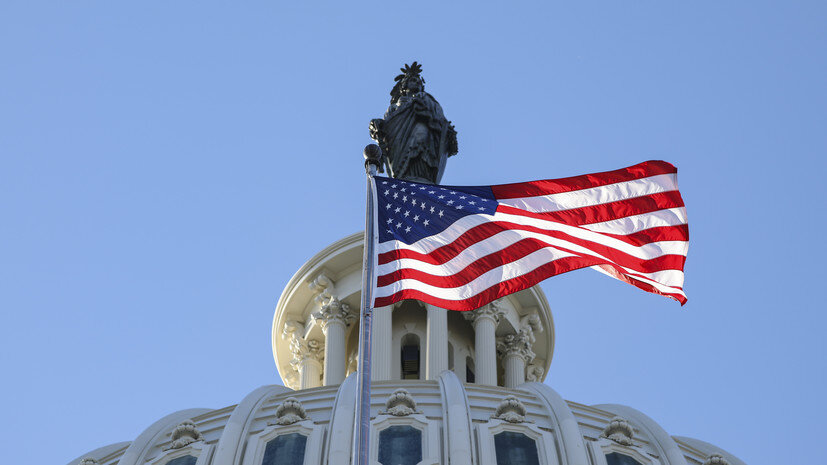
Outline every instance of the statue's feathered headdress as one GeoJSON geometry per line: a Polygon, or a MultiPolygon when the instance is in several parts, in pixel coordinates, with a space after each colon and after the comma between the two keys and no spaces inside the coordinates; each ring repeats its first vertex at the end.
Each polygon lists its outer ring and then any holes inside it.
{"type": "Polygon", "coordinates": [[[399,68],[402,73],[394,78],[395,84],[390,93],[392,104],[400,96],[403,82],[407,78],[415,77],[419,79],[422,84],[422,89],[424,92],[424,86],[425,80],[421,77],[422,65],[414,61],[411,65],[405,64],[403,68],[399,68]]]}
{"type": "Polygon", "coordinates": [[[421,64],[418,64],[415,60],[411,65],[405,64],[403,68],[400,68],[401,74],[395,77],[394,81],[400,81],[406,77],[411,76],[418,76],[422,79],[420,75],[422,70],[421,64]]]}

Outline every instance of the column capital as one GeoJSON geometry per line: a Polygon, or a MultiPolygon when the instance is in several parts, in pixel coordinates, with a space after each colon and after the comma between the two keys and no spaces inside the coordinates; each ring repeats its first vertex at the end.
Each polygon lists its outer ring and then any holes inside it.
{"type": "Polygon", "coordinates": [[[463,315],[466,320],[471,321],[474,325],[479,319],[486,318],[491,319],[496,324],[498,324],[500,319],[506,314],[497,301],[492,302],[472,311],[463,312],[463,315]]]}
{"type": "Polygon", "coordinates": [[[289,341],[289,348],[293,356],[292,367],[297,370],[300,364],[307,359],[316,361],[320,363],[324,358],[324,343],[314,340],[309,340],[304,338],[305,326],[302,322],[295,320],[291,320],[286,322],[281,336],[289,341]]]}
{"type": "Polygon", "coordinates": [[[312,318],[320,324],[323,330],[326,330],[328,326],[333,323],[340,323],[346,327],[356,320],[356,316],[351,310],[349,305],[340,301],[337,297],[332,297],[321,305],[319,310],[311,314],[312,318]]]}
{"type": "Polygon", "coordinates": [[[536,354],[532,350],[533,343],[527,332],[520,331],[516,334],[511,334],[497,338],[497,350],[500,356],[504,358],[510,356],[517,356],[527,363],[533,360],[536,354]]]}
{"type": "Polygon", "coordinates": [[[291,341],[290,348],[293,358],[291,365],[295,365],[295,369],[301,364],[305,362],[315,362],[321,364],[324,360],[324,342],[313,340],[297,339],[291,341]]]}

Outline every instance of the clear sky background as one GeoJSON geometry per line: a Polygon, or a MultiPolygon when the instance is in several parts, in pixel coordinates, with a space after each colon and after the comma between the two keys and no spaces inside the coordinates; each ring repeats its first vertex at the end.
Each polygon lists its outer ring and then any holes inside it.
{"type": "Polygon", "coordinates": [[[322,4],[313,2],[50,2],[4,0],[0,5],[0,281],[0,441],[6,463],[62,464],[103,445],[133,439],[162,415],[190,407],[218,408],[234,404],[260,385],[280,383],[270,349],[270,326],[277,299],[292,274],[320,249],[364,226],[364,179],[361,152],[368,138],[368,120],[383,115],[398,67],[415,59],[423,63],[427,90],[437,98],[459,132],[459,155],[451,159],[443,183],[479,185],[568,176],[623,167],[652,158],[675,163],[689,216],[691,236],[685,288],[690,300],[685,307],[586,269],[543,282],[555,318],[556,348],[547,382],[567,399],[587,404],[622,403],[645,412],[671,433],[715,443],[750,464],[815,463],[823,460],[825,409],[824,215],[827,138],[827,8],[823,1],[606,1],[493,4],[426,1],[322,4]]]}

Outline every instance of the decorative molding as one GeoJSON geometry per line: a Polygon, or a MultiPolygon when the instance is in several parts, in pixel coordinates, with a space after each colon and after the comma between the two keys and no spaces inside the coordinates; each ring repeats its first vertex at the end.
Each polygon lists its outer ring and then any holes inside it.
{"type": "MultiPolygon", "coordinates": [[[[298,372],[301,365],[307,360],[314,360],[319,363],[322,363],[324,359],[324,343],[316,340],[308,340],[304,338],[305,326],[302,322],[295,320],[291,320],[286,322],[281,336],[289,341],[289,349],[293,356],[290,365],[293,370],[298,372]]],[[[289,386],[296,386],[288,380],[296,380],[296,375],[291,373],[286,375],[289,386]]]]}
{"type": "Polygon", "coordinates": [[[320,273],[317,277],[308,284],[308,287],[314,292],[318,294],[315,299],[319,304],[323,304],[333,297],[330,291],[335,287],[333,281],[327,277],[324,273],[320,273]]]}
{"type": "Polygon", "coordinates": [[[715,453],[709,456],[703,464],[704,465],[730,465],[726,458],[719,454],[715,453]]]}
{"type": "Polygon", "coordinates": [[[176,443],[177,439],[185,438],[192,439],[192,431],[188,428],[181,428],[181,426],[187,424],[187,421],[183,421],[176,429],[173,433],[172,446],[162,450],[164,451],[153,459],[144,465],[167,465],[167,463],[177,458],[188,456],[196,457],[195,465],[206,465],[210,463],[214,449],[214,445],[207,444],[203,437],[199,440],[187,442],[187,444],[177,447],[180,442],[176,443]],[[175,432],[179,431],[179,427],[184,434],[176,438],[175,432]]]}
{"type": "Polygon", "coordinates": [[[296,339],[303,339],[305,331],[305,325],[303,322],[293,319],[295,320],[289,320],[285,322],[284,327],[282,331],[282,338],[291,342],[296,339]]]}
{"type": "Polygon", "coordinates": [[[520,423],[527,422],[525,418],[527,411],[523,403],[515,396],[508,396],[501,401],[491,418],[505,421],[511,423],[520,423]]]}
{"type": "Polygon", "coordinates": [[[205,440],[202,434],[197,428],[195,424],[192,420],[185,420],[176,426],[172,433],[172,441],[170,447],[164,450],[180,449],[192,443],[205,440]]]}
{"type": "Polygon", "coordinates": [[[79,465],[99,465],[99,462],[95,459],[91,457],[83,457],[78,464],[79,465]]]}
{"type": "Polygon", "coordinates": [[[462,312],[464,318],[474,324],[481,318],[489,318],[493,320],[496,326],[498,324],[501,318],[505,315],[505,311],[501,308],[500,301],[496,300],[475,310],[462,312]]]}
{"type": "Polygon", "coordinates": [[[400,388],[393,392],[387,399],[385,404],[386,410],[378,412],[381,415],[404,416],[421,413],[417,408],[416,402],[408,391],[400,388]]]}
{"type": "Polygon", "coordinates": [[[601,437],[607,438],[619,444],[626,446],[633,446],[632,436],[633,438],[633,430],[630,424],[622,417],[617,416],[612,418],[602,432],[601,437]]]}
{"type": "Polygon", "coordinates": [[[595,465],[608,465],[606,455],[614,453],[630,457],[642,465],[668,465],[672,462],[662,462],[655,455],[639,446],[632,445],[626,446],[618,443],[605,437],[600,437],[595,441],[588,441],[587,446],[593,458],[595,465]]]}
{"type": "Polygon", "coordinates": [[[286,386],[291,387],[297,387],[300,382],[298,373],[291,365],[291,369],[288,372],[284,374],[284,382],[286,386]]]}
{"type": "Polygon", "coordinates": [[[275,422],[268,422],[268,426],[277,425],[285,426],[309,419],[303,406],[299,400],[293,397],[289,397],[282,402],[277,408],[275,414],[276,418],[277,418],[275,422]]]}
{"type": "Polygon", "coordinates": [[[518,332],[526,333],[529,339],[532,344],[536,341],[535,334],[544,330],[539,315],[536,313],[531,313],[520,318],[519,327],[518,332]]]}
{"type": "Polygon", "coordinates": [[[521,331],[516,334],[511,334],[497,338],[497,350],[500,357],[513,356],[519,356],[527,363],[532,362],[536,355],[532,349],[533,344],[528,333],[524,331],[521,331]]]}
{"type": "Polygon", "coordinates": [[[526,380],[529,382],[542,382],[543,377],[545,370],[541,365],[537,364],[532,364],[527,366],[526,371],[526,380]]]}

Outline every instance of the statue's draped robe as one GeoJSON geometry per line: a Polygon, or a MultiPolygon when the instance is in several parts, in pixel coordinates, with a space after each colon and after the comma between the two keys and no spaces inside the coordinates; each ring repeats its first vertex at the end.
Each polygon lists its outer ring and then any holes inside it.
{"type": "Polygon", "coordinates": [[[449,138],[456,137],[450,122],[445,119],[440,104],[427,92],[421,92],[412,97],[401,96],[398,103],[391,105],[384,117],[383,132],[386,149],[386,163],[392,176],[398,178],[414,179],[434,183],[439,183],[448,156],[453,155],[449,138]]]}

